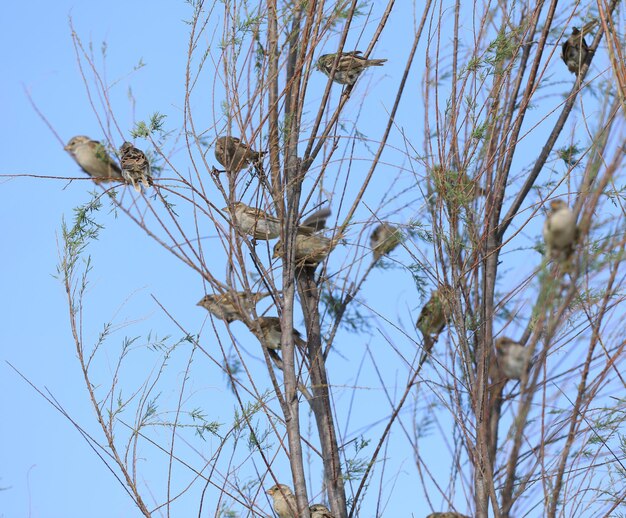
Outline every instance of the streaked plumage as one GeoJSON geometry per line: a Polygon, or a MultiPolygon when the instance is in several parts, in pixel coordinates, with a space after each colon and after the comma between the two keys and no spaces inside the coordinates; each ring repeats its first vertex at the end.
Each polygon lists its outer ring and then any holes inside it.
{"type": "MultiPolygon", "coordinates": [[[[281,349],[281,329],[280,318],[276,317],[259,317],[256,321],[259,325],[261,331],[264,344],[268,349],[277,350],[281,349]]],[[[293,331],[293,339],[296,346],[302,350],[304,350],[306,343],[303,339],[299,331],[294,328],[293,331]]],[[[250,329],[254,332],[254,326],[250,329]]]]}
{"type": "Polygon", "coordinates": [[[573,253],[575,244],[578,237],[578,232],[575,215],[563,200],[553,200],[550,204],[550,211],[543,227],[543,235],[546,246],[546,256],[550,259],[560,262],[568,260],[573,253]]]}
{"type": "MultiPolygon", "coordinates": [[[[336,245],[340,239],[337,235],[332,239],[326,237],[319,234],[305,235],[307,234],[297,234],[295,242],[295,257],[297,265],[315,266],[325,259],[336,245]]],[[[283,246],[282,241],[278,241],[273,250],[273,258],[278,258],[282,256],[283,252],[283,246]]]]}
{"type": "Polygon", "coordinates": [[[311,518],[334,518],[329,509],[325,506],[321,504],[314,504],[309,507],[311,518]]]}
{"type": "MultiPolygon", "coordinates": [[[[346,85],[353,85],[361,74],[367,67],[374,66],[381,66],[388,60],[384,59],[366,59],[360,56],[361,51],[341,52],[334,75],[332,78],[334,82],[346,85]]],[[[317,61],[316,68],[329,77],[330,77],[337,54],[327,54],[321,56],[317,61]]]]}
{"type": "Polygon", "coordinates": [[[571,36],[562,44],[562,59],[570,72],[578,75],[580,68],[586,61],[589,54],[589,49],[582,32],[578,28],[573,27],[571,36]]]}
{"type": "Polygon", "coordinates": [[[229,213],[234,216],[234,222],[243,233],[253,236],[256,239],[267,240],[274,239],[280,236],[281,230],[281,223],[276,217],[272,216],[260,209],[250,207],[240,201],[233,204],[232,210],[228,207],[223,208],[222,210],[229,213]]]}
{"type": "Polygon", "coordinates": [[[199,301],[197,305],[204,308],[216,317],[229,323],[235,320],[242,320],[242,310],[246,316],[248,315],[252,306],[257,304],[261,300],[270,294],[266,292],[258,292],[254,293],[229,291],[222,294],[208,294],[199,301]]]}
{"type": "Polygon", "coordinates": [[[125,180],[133,185],[136,192],[141,192],[140,182],[146,189],[152,185],[152,181],[150,164],[144,152],[135,147],[131,142],[124,142],[120,149],[120,159],[122,174],[125,180]]]}
{"type": "Polygon", "coordinates": [[[446,294],[450,292],[451,288],[447,286],[443,286],[433,291],[432,290],[430,299],[423,307],[417,320],[416,325],[417,329],[422,333],[424,342],[423,348],[423,352],[420,364],[424,362],[432,349],[439,335],[443,330],[447,322],[449,315],[449,307],[446,298],[446,294]]]}
{"type": "Polygon", "coordinates": [[[275,511],[279,518],[297,518],[297,507],[295,495],[293,495],[292,491],[287,485],[281,484],[276,484],[265,492],[273,498],[273,506],[275,511]]]}
{"type": "Polygon", "coordinates": [[[263,153],[254,150],[249,146],[245,144],[238,138],[229,136],[217,138],[215,145],[215,156],[219,163],[230,173],[238,173],[250,165],[254,166],[259,174],[263,175],[262,162],[263,153]]]}
{"type": "MultiPolygon", "coordinates": [[[[255,239],[268,240],[274,239],[280,236],[281,230],[281,223],[279,219],[262,210],[248,206],[240,201],[233,204],[233,211],[228,207],[223,208],[222,210],[229,213],[234,213],[237,225],[243,233],[253,236],[255,239]]],[[[309,234],[314,233],[314,228],[307,226],[298,226],[298,233],[309,234]]]]}
{"type": "Polygon", "coordinates": [[[64,149],[69,152],[84,172],[90,175],[95,182],[124,181],[119,167],[107,152],[102,144],[85,136],[74,136],[67,144],[64,149]]]}
{"type": "Polygon", "coordinates": [[[529,368],[530,362],[530,350],[526,347],[518,343],[507,337],[500,337],[496,339],[495,345],[497,357],[497,362],[499,369],[506,378],[519,380],[525,371],[529,368]]]}
{"type": "Polygon", "coordinates": [[[394,249],[402,242],[402,236],[399,229],[388,223],[381,223],[375,227],[370,237],[370,246],[372,250],[374,261],[378,261],[383,256],[390,253],[394,249]]]}

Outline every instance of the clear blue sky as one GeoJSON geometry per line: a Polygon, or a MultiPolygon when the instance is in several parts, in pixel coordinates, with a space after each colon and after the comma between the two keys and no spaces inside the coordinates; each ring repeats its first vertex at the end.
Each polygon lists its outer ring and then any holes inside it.
{"type": "MultiPolygon", "coordinates": [[[[3,323],[0,329],[0,488],[0,517],[103,518],[138,516],[135,507],[112,475],[65,418],[60,415],[4,362],[10,362],[40,389],[49,390],[75,420],[100,438],[86,394],[69,328],[65,295],[59,280],[55,278],[61,220],[72,218],[72,209],[90,199],[91,182],[20,178],[0,181],[0,213],[3,224],[4,260],[0,275],[3,292],[0,305],[3,323]]],[[[173,130],[180,124],[188,27],[182,20],[190,18],[190,7],[182,1],[76,2],[37,0],[7,3],[0,18],[0,37],[3,71],[0,81],[0,111],[4,119],[0,144],[4,160],[0,173],[79,177],[83,174],[27,102],[25,87],[64,141],[79,133],[102,139],[102,133],[91,110],[78,69],[68,23],[69,14],[83,42],[92,41],[96,49],[106,40],[109,78],[122,78],[113,95],[115,112],[125,131],[157,110],[168,115],[166,127],[173,130]],[[137,100],[134,116],[126,95],[130,85],[137,100]],[[140,59],[147,65],[132,76],[126,75],[140,59]]],[[[204,292],[199,277],[146,237],[133,223],[102,210],[99,220],[107,227],[89,249],[94,261],[85,319],[85,334],[93,341],[105,321],[135,322],[119,331],[101,363],[103,377],[110,374],[116,359],[116,348],[125,336],[180,335],[154,302],[153,295],[193,332],[200,332],[207,315],[194,305],[204,292]]],[[[350,348],[356,348],[361,359],[366,344],[375,349],[385,347],[385,340],[375,332],[374,337],[359,336],[345,343],[340,355],[334,357],[331,371],[351,368],[343,382],[371,388],[365,396],[366,412],[353,411],[353,431],[379,419],[371,417],[378,407],[381,419],[390,411],[372,368],[366,366],[361,379],[350,348]]],[[[368,292],[384,314],[413,333],[412,323],[419,310],[419,296],[407,272],[374,272],[368,292]]],[[[410,10],[405,19],[393,17],[395,27],[372,55],[391,58],[389,64],[375,72],[382,78],[372,88],[396,88],[403,63],[393,50],[401,47],[404,55],[412,22],[410,10]]],[[[391,469],[399,471],[397,493],[407,497],[389,504],[387,516],[424,515],[430,509],[415,493],[412,455],[405,449],[406,458],[396,456],[391,469]]],[[[200,366],[193,396],[212,409],[214,419],[227,423],[234,407],[223,376],[212,371],[205,380],[200,366]]],[[[404,382],[402,369],[392,365],[386,373],[391,394],[404,382]]],[[[422,123],[418,102],[404,114],[422,123]]],[[[420,128],[413,126],[411,138],[420,145],[423,141],[420,128]]],[[[172,516],[190,516],[184,502],[172,516]]],[[[403,217],[410,220],[418,209],[403,210],[403,217]]],[[[414,79],[410,87],[421,92],[422,86],[414,79]]],[[[374,128],[377,122],[364,120],[363,127],[374,128]]],[[[252,350],[255,344],[248,335],[245,347],[252,350]]],[[[351,392],[347,390],[341,397],[346,405],[351,392]]],[[[171,404],[176,391],[164,395],[171,404]]]]}

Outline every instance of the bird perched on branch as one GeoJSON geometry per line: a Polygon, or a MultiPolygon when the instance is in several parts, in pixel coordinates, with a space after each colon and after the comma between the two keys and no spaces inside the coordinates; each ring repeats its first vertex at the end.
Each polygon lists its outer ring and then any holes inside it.
{"type": "Polygon", "coordinates": [[[255,239],[268,240],[277,238],[280,234],[281,230],[281,222],[276,217],[272,216],[260,209],[250,207],[240,201],[233,204],[232,209],[228,207],[223,208],[222,210],[234,216],[234,224],[244,233],[253,236],[255,239]]]}
{"type": "Polygon", "coordinates": [[[100,142],[93,140],[86,136],[75,136],[69,140],[64,149],[68,151],[84,172],[91,176],[94,182],[124,181],[119,167],[107,152],[105,148],[100,142]]]}
{"type": "Polygon", "coordinates": [[[281,484],[276,484],[265,492],[273,498],[273,506],[275,511],[279,518],[296,518],[298,513],[297,508],[296,499],[291,490],[287,485],[281,484]]]}
{"type": "Polygon", "coordinates": [[[578,74],[582,65],[586,62],[589,55],[590,54],[588,46],[584,38],[585,26],[582,33],[578,28],[573,27],[571,36],[562,44],[562,59],[571,73],[578,74]]]}
{"type": "MultiPolygon", "coordinates": [[[[259,317],[256,321],[260,327],[264,344],[268,349],[277,350],[281,348],[281,342],[282,330],[280,320],[278,317],[259,317]]],[[[306,343],[302,337],[300,332],[294,328],[293,331],[293,337],[294,343],[300,350],[305,351],[306,343]]],[[[253,326],[250,330],[254,331],[253,326]]]]}
{"type": "MultiPolygon", "coordinates": [[[[295,258],[297,266],[315,266],[325,259],[336,245],[341,238],[339,235],[331,239],[319,234],[297,234],[295,241],[295,258]]],[[[283,253],[283,245],[282,241],[278,241],[273,250],[273,259],[281,257],[283,253]]]]}
{"type": "Polygon", "coordinates": [[[314,504],[309,507],[311,518],[334,518],[329,509],[325,506],[321,504],[314,504]]]}
{"type": "MultiPolygon", "coordinates": [[[[237,225],[243,233],[253,236],[255,239],[268,240],[275,239],[280,235],[281,229],[281,223],[279,219],[271,215],[260,209],[250,207],[240,201],[233,204],[233,211],[228,207],[223,208],[222,210],[231,214],[234,214],[237,225]]],[[[315,231],[314,227],[302,225],[297,228],[297,233],[307,234],[311,234],[315,231]]]]}
{"type": "Polygon", "coordinates": [[[372,250],[374,263],[377,261],[383,256],[390,253],[394,249],[402,242],[402,235],[398,228],[395,227],[388,223],[380,223],[373,231],[370,237],[370,246],[372,250]]]}
{"type": "Polygon", "coordinates": [[[153,184],[152,181],[150,164],[144,152],[135,147],[131,142],[124,142],[120,148],[120,159],[122,175],[126,181],[132,184],[136,192],[141,192],[140,182],[147,188],[153,184]]]}
{"type": "Polygon", "coordinates": [[[420,360],[420,365],[423,364],[436,342],[439,335],[443,330],[449,317],[449,306],[446,297],[450,292],[452,287],[445,285],[431,292],[431,297],[423,307],[417,320],[416,327],[422,332],[424,343],[422,356],[420,360]]]}
{"type": "Polygon", "coordinates": [[[578,229],[576,223],[576,218],[573,212],[563,200],[553,200],[550,204],[550,211],[543,227],[543,235],[546,246],[546,256],[550,259],[560,262],[567,261],[573,253],[575,244],[578,237],[578,229]]]}
{"type": "Polygon", "coordinates": [[[203,297],[196,305],[204,308],[216,317],[229,323],[235,320],[242,320],[242,310],[247,316],[251,306],[255,305],[261,300],[270,294],[266,292],[257,292],[255,293],[228,291],[222,294],[209,294],[203,297]]]}
{"type": "Polygon", "coordinates": [[[523,345],[507,337],[500,337],[496,339],[495,345],[497,357],[497,362],[500,372],[508,379],[521,379],[524,372],[528,370],[530,359],[530,350],[523,345]]]}
{"type": "Polygon", "coordinates": [[[235,174],[241,171],[250,165],[253,165],[260,176],[263,176],[262,158],[265,153],[255,151],[249,146],[245,144],[238,138],[229,136],[217,138],[215,145],[215,156],[219,163],[230,173],[235,174]]]}
{"type": "MultiPolygon", "coordinates": [[[[260,317],[256,320],[261,331],[261,337],[258,336],[256,326],[252,323],[248,324],[249,329],[259,338],[261,342],[267,349],[268,355],[278,369],[283,370],[283,364],[282,359],[277,351],[281,349],[281,343],[282,329],[279,317],[260,317]]],[[[292,335],[294,344],[298,349],[304,358],[306,356],[306,342],[302,337],[299,331],[294,328],[292,335]]],[[[298,388],[307,400],[312,401],[312,396],[306,386],[302,383],[298,381],[298,388]]],[[[277,488],[275,485],[272,489],[277,488]]]]}
{"type": "Polygon", "coordinates": [[[338,54],[330,54],[322,55],[317,61],[316,68],[325,74],[335,82],[346,85],[354,85],[359,76],[367,67],[374,66],[381,66],[388,60],[384,59],[367,59],[360,56],[362,51],[340,52],[334,75],[331,75],[338,54]]]}

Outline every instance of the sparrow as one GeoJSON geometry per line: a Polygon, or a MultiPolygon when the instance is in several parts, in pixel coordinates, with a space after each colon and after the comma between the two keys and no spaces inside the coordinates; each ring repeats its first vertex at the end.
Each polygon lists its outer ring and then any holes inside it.
{"type": "Polygon", "coordinates": [[[432,349],[439,335],[443,330],[446,324],[448,311],[444,293],[452,289],[448,286],[444,286],[431,292],[431,297],[423,307],[417,320],[416,327],[422,332],[424,343],[422,357],[420,361],[420,366],[424,362],[432,349]]]}
{"type": "Polygon", "coordinates": [[[209,294],[203,297],[196,305],[204,308],[216,317],[230,323],[235,320],[242,320],[242,310],[247,314],[250,307],[269,295],[267,292],[258,292],[254,293],[228,291],[222,294],[209,294]]]}
{"type": "MultiPolygon", "coordinates": [[[[237,225],[244,233],[252,236],[256,239],[267,240],[278,238],[281,231],[281,223],[279,219],[270,215],[263,210],[250,207],[241,202],[237,202],[233,204],[233,211],[228,207],[221,209],[230,214],[234,213],[237,225]]],[[[315,231],[315,227],[300,225],[297,229],[297,233],[311,234],[315,231]]]]}
{"type": "Polygon", "coordinates": [[[459,513],[453,512],[436,512],[428,515],[426,518],[470,518],[465,515],[459,513]]]}
{"type": "Polygon", "coordinates": [[[377,261],[383,256],[390,253],[394,249],[401,243],[402,237],[399,229],[388,223],[380,223],[373,231],[370,237],[370,246],[372,250],[374,263],[377,261]]]}
{"type": "Polygon", "coordinates": [[[67,144],[64,149],[70,153],[81,169],[91,176],[95,182],[124,181],[119,167],[106,151],[102,144],[85,136],[74,136],[67,144]]]}
{"type": "Polygon", "coordinates": [[[584,28],[582,33],[578,28],[573,27],[571,36],[562,44],[562,59],[570,72],[578,75],[581,66],[586,62],[589,52],[588,46],[583,36],[584,28]]]}
{"type": "Polygon", "coordinates": [[[306,218],[301,222],[301,226],[313,228],[315,232],[327,228],[326,223],[331,214],[331,210],[328,208],[324,208],[318,210],[314,212],[306,218]]]}
{"type": "Polygon", "coordinates": [[[233,204],[232,208],[228,207],[223,208],[222,210],[234,216],[234,222],[239,228],[244,233],[252,236],[256,239],[267,240],[274,239],[280,236],[281,230],[281,223],[279,219],[270,215],[263,210],[250,207],[241,202],[237,202],[233,204]]]}
{"type": "MultiPolygon", "coordinates": [[[[282,333],[280,321],[280,318],[276,317],[259,317],[256,321],[260,327],[264,344],[268,349],[275,350],[279,350],[281,347],[281,337],[282,333]]],[[[294,328],[293,331],[293,339],[296,346],[302,350],[304,350],[306,346],[306,342],[302,337],[300,332],[294,328]]]]}
{"type": "Polygon", "coordinates": [[[311,518],[334,518],[329,509],[325,506],[321,504],[312,504],[309,508],[311,518]]]}
{"type": "MultiPolygon", "coordinates": [[[[340,237],[336,236],[332,239],[326,237],[319,234],[297,234],[295,242],[295,258],[297,266],[315,266],[326,258],[339,241],[340,237]]],[[[282,241],[278,241],[273,250],[273,259],[281,257],[283,253],[283,246],[282,241]]]]}
{"type": "Polygon", "coordinates": [[[498,368],[507,379],[515,379],[519,380],[527,369],[530,363],[530,350],[524,346],[507,337],[500,337],[495,340],[495,345],[497,357],[498,368]]]}
{"type": "Polygon", "coordinates": [[[125,180],[133,185],[136,192],[142,192],[139,183],[141,183],[147,188],[153,185],[150,165],[143,151],[136,148],[129,142],[124,142],[120,148],[120,159],[122,174],[125,180]]]}
{"type": "Polygon", "coordinates": [[[340,53],[334,75],[331,78],[331,74],[337,55],[338,54],[330,54],[322,55],[317,61],[316,68],[332,79],[335,82],[345,85],[354,85],[359,76],[367,67],[374,66],[381,66],[388,60],[384,59],[366,59],[360,56],[361,51],[352,51],[350,52],[344,52],[340,53]]]}
{"type": "Polygon", "coordinates": [[[296,499],[291,490],[287,485],[281,484],[276,484],[265,492],[273,498],[273,506],[275,511],[279,518],[296,518],[297,514],[297,508],[296,499]]]}
{"type": "Polygon", "coordinates": [[[578,232],[575,215],[563,200],[553,200],[550,204],[550,211],[543,227],[543,235],[546,246],[546,256],[550,259],[560,262],[569,259],[573,252],[575,243],[578,237],[578,232]]]}
{"type": "Polygon", "coordinates": [[[220,137],[216,140],[215,149],[215,156],[218,162],[229,172],[235,174],[241,171],[250,165],[253,165],[259,174],[263,176],[262,159],[264,153],[255,151],[249,146],[243,143],[239,138],[227,136],[225,137],[220,137]]]}

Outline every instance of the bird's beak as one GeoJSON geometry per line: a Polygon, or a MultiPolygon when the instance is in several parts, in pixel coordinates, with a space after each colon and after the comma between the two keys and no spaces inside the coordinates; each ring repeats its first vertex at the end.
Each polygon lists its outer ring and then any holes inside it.
{"type": "Polygon", "coordinates": [[[69,144],[64,146],[64,150],[69,151],[70,151],[70,149],[69,144]]]}
{"type": "Polygon", "coordinates": [[[225,207],[220,210],[224,212],[229,212],[229,208],[227,207],[225,207]]]}

